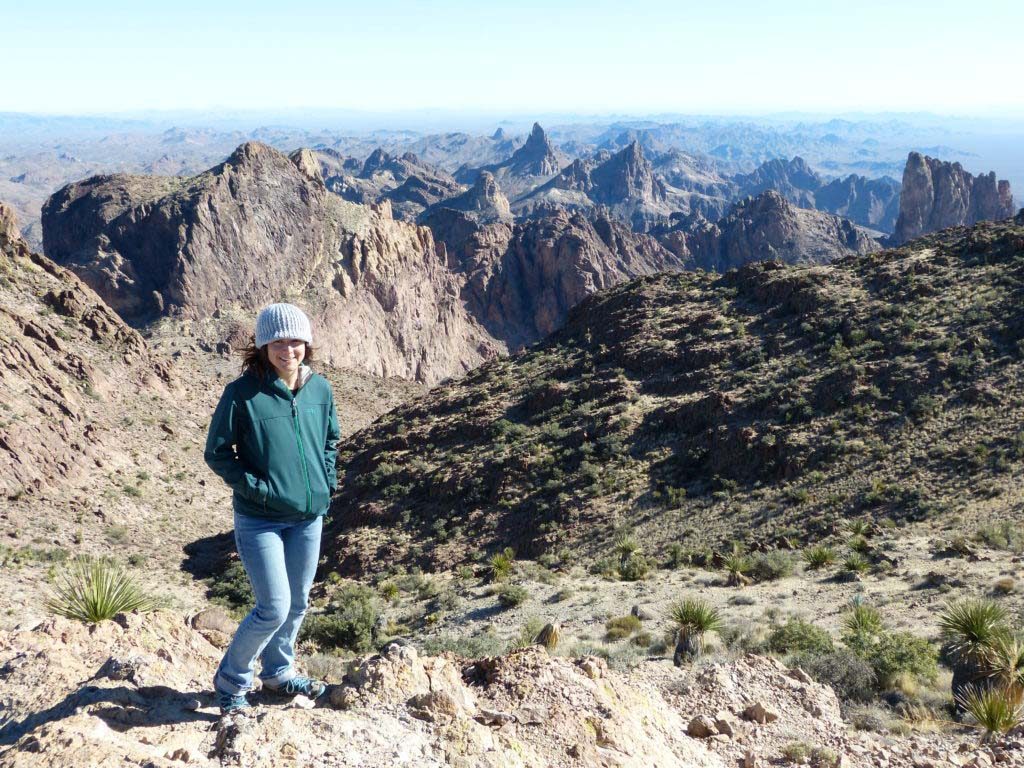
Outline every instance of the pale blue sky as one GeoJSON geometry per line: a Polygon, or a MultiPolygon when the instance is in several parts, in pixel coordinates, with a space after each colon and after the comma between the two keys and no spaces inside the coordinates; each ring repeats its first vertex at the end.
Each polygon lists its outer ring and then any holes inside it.
{"type": "Polygon", "coordinates": [[[62,0],[37,5],[1,0],[0,111],[91,113],[153,109],[286,109],[312,107],[370,110],[438,109],[498,112],[743,112],[881,110],[906,111],[927,110],[965,114],[1024,113],[1020,33],[1024,26],[1022,0],[928,1],[739,0],[731,3],[604,0],[501,3],[455,0],[371,2],[228,2],[185,0],[163,3],[62,0]]]}

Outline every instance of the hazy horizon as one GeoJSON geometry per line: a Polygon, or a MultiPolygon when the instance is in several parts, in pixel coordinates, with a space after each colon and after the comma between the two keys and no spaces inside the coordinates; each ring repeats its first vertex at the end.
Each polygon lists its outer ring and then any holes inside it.
{"type": "Polygon", "coordinates": [[[229,1],[213,4],[186,0],[173,6],[142,7],[115,0],[82,5],[61,0],[36,8],[0,1],[4,7],[7,71],[18,71],[0,94],[0,111],[48,115],[138,114],[154,110],[240,111],[344,110],[357,113],[464,112],[495,114],[693,114],[749,116],[795,112],[822,114],[930,112],[947,115],[1024,116],[1017,74],[998,53],[1015,51],[1024,16],[1022,4],[997,0],[975,3],[966,13],[962,3],[915,0],[899,4],[868,0],[855,6],[787,0],[768,6],[749,0],[736,0],[725,12],[702,4],[658,1],[629,6],[603,0],[523,1],[511,6],[444,0],[429,5],[401,0],[382,6],[302,0],[285,10],[278,3],[229,1]]]}

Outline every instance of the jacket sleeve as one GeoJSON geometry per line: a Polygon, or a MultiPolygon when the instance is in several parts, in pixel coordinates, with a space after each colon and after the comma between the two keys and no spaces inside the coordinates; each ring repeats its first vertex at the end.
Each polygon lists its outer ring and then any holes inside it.
{"type": "Polygon", "coordinates": [[[324,460],[329,486],[332,492],[336,490],[338,485],[336,463],[338,445],[341,436],[337,414],[332,391],[330,397],[327,432],[324,453],[324,460]]]}
{"type": "Polygon", "coordinates": [[[213,414],[208,434],[204,454],[204,460],[211,470],[215,473],[244,498],[262,504],[266,499],[268,488],[266,482],[247,470],[236,449],[239,432],[239,409],[235,400],[232,386],[228,384],[213,414]]]}

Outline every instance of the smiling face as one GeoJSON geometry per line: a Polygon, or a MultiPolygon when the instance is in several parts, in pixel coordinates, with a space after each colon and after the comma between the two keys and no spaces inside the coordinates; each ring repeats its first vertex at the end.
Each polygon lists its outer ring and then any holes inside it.
{"type": "Polygon", "coordinates": [[[297,339],[279,339],[268,343],[267,348],[268,359],[280,378],[289,383],[293,382],[306,353],[306,345],[304,341],[297,339]]]}

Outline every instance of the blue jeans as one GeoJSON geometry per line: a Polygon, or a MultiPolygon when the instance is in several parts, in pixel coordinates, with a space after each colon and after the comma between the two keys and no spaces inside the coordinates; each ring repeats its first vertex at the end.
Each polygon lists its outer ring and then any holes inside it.
{"type": "Polygon", "coordinates": [[[308,596],[318,562],[323,517],[294,523],[272,521],[235,512],[234,532],[237,549],[255,594],[255,606],[240,624],[215,674],[214,687],[219,692],[236,694],[252,689],[255,663],[258,657],[262,665],[260,679],[266,684],[280,686],[295,676],[294,663],[294,644],[308,605],[308,596]]]}

